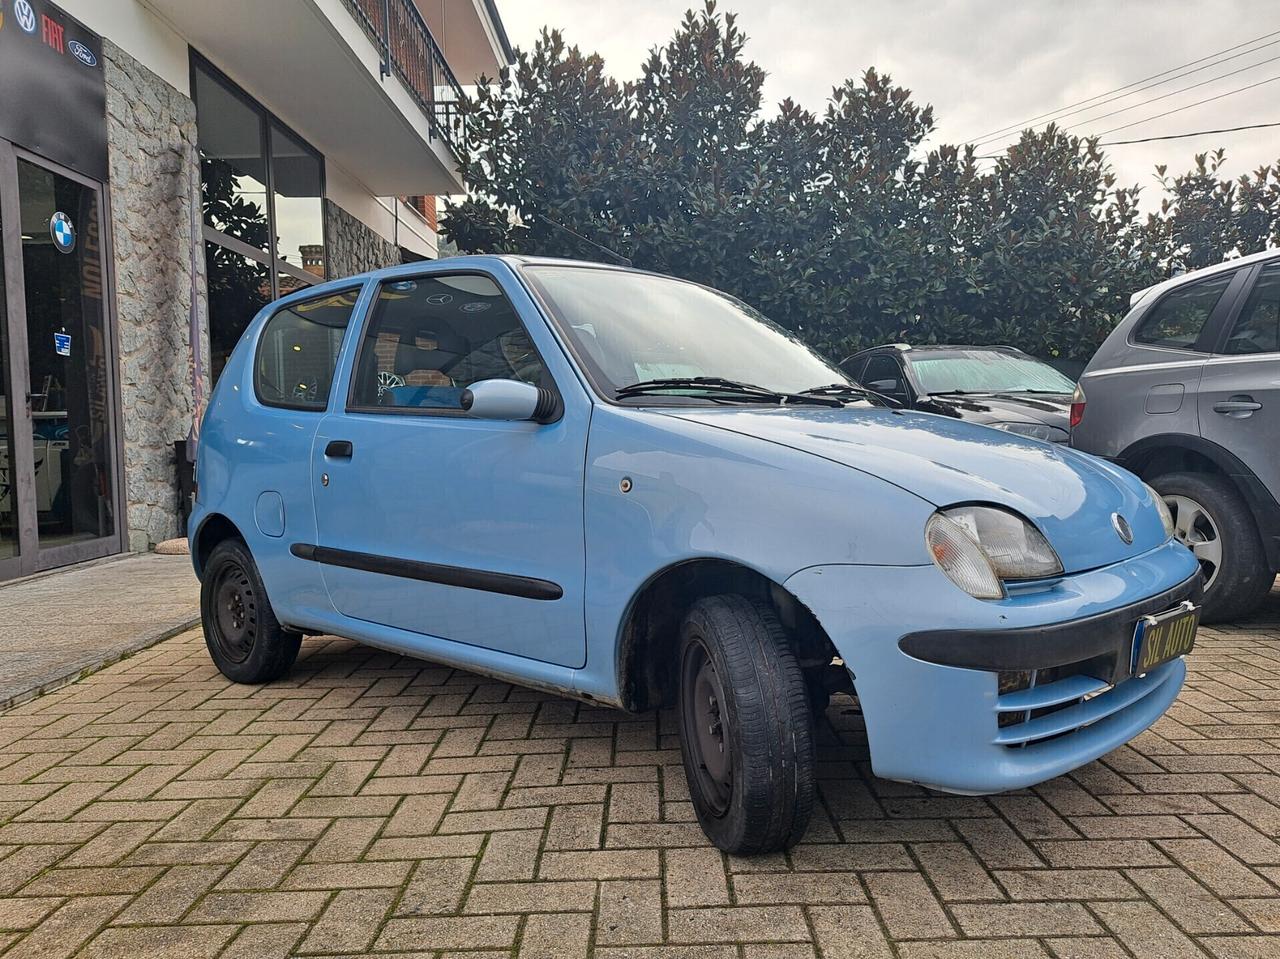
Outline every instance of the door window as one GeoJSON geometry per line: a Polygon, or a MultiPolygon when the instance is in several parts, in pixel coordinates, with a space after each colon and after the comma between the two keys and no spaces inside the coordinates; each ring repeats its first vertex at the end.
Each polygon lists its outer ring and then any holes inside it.
{"type": "Polygon", "coordinates": [[[1235,355],[1280,352],[1280,262],[1274,262],[1266,266],[1258,280],[1244,308],[1233,327],[1223,350],[1227,354],[1235,355]]]}
{"type": "Polygon", "coordinates": [[[478,381],[488,379],[513,379],[540,386],[552,386],[548,374],[515,310],[492,278],[470,274],[424,277],[383,283],[365,331],[357,363],[358,370],[351,397],[352,409],[409,409],[425,411],[460,411],[462,390],[478,381]]]}
{"type": "Polygon", "coordinates": [[[339,350],[359,291],[354,289],[294,304],[275,313],[264,328],[259,342],[254,371],[256,396],[265,405],[307,410],[324,410],[327,406],[339,350]]]}
{"type": "Polygon", "coordinates": [[[1221,274],[1212,278],[1177,289],[1166,295],[1141,322],[1133,337],[1135,343],[1185,350],[1193,350],[1201,333],[1225,291],[1235,276],[1235,272],[1221,274]]]}
{"type": "Polygon", "coordinates": [[[872,390],[900,399],[906,398],[907,392],[902,368],[892,356],[878,355],[870,358],[863,376],[860,380],[861,384],[872,390]]]}

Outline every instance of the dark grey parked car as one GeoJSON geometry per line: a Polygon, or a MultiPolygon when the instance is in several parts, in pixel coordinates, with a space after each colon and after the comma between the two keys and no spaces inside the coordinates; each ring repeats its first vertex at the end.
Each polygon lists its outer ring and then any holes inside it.
{"type": "Polygon", "coordinates": [[[1131,311],[1102,345],[1083,373],[1072,409],[1072,446],[1113,460],[1140,475],[1163,495],[1173,514],[1178,535],[1199,557],[1206,582],[1204,619],[1221,621],[1244,616],[1266,596],[1280,567],[1280,323],[1280,252],[1270,251],[1179,276],[1133,295],[1131,311]]]}
{"type": "Polygon", "coordinates": [[[840,368],[857,382],[912,409],[944,415],[1051,442],[1067,442],[1069,434],[1069,411],[1075,383],[1052,367],[1012,347],[890,344],[864,350],[841,361],[840,368]]]}

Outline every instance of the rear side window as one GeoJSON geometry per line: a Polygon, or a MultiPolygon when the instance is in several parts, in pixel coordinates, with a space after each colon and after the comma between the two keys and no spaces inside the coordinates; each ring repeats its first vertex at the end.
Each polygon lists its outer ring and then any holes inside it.
{"type": "Polygon", "coordinates": [[[1244,308],[1233,327],[1223,350],[1224,353],[1236,355],[1280,352],[1280,262],[1267,265],[1258,280],[1244,308]]]}
{"type": "Polygon", "coordinates": [[[324,297],[292,304],[276,312],[267,323],[259,341],[254,370],[255,391],[259,401],[265,405],[306,410],[322,410],[326,408],[336,366],[337,356],[358,295],[357,288],[324,297]]]}
{"type": "Polygon", "coordinates": [[[1175,349],[1191,350],[1235,274],[1226,273],[1175,290],[1165,296],[1141,322],[1133,337],[1133,342],[1175,349]]]}

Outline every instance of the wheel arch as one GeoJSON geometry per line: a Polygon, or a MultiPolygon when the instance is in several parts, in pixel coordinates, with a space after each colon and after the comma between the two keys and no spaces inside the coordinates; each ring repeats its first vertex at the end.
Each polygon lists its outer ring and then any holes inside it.
{"type": "Polygon", "coordinates": [[[1115,460],[1118,464],[1145,479],[1171,472],[1201,472],[1222,475],[1231,481],[1246,503],[1261,534],[1268,560],[1273,568],[1280,568],[1280,506],[1271,492],[1249,467],[1229,450],[1201,437],[1182,434],[1160,434],[1139,440],[1124,450],[1115,460]]]}
{"type": "Polygon", "coordinates": [[[622,707],[632,711],[644,711],[671,704],[675,677],[674,669],[680,624],[690,606],[700,598],[730,592],[770,602],[795,645],[802,666],[829,660],[835,655],[834,645],[811,612],[787,588],[750,566],[731,560],[710,557],[680,560],[654,572],[633,594],[618,630],[615,663],[617,687],[622,707]]]}
{"type": "Polygon", "coordinates": [[[244,543],[248,543],[236,524],[222,513],[210,513],[201,523],[192,541],[192,560],[198,577],[202,577],[207,562],[214,549],[219,543],[229,539],[237,539],[244,543]]]}

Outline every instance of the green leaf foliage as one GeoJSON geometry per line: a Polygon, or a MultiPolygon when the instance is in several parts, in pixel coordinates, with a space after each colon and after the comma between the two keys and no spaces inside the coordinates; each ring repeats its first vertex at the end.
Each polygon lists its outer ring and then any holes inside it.
{"type": "Polygon", "coordinates": [[[819,115],[786,100],[769,116],[763,110],[764,71],[742,54],[746,39],[733,16],[707,0],[702,11],[688,11],[667,45],[653,49],[636,80],[620,84],[608,75],[602,58],[566,44],[559,31],[549,30],[492,84],[481,84],[464,106],[469,141],[460,167],[471,193],[446,207],[440,230],[463,251],[606,258],[574,233],[631,259],[637,267],[689,278],[738,295],[835,358],[886,341],[1012,344],[1038,356],[1086,359],[1128,308],[1130,294],[1165,277],[1280,243],[1280,163],[1234,181],[1220,179],[1223,151],[1197,156],[1192,171],[1173,178],[1158,167],[1159,209],[1139,212],[1137,186],[1119,186],[1097,142],[1052,127],[1026,132],[992,164],[981,164],[970,146],[921,147],[934,127],[933,111],[873,67],[835,87],[819,115]]]}

